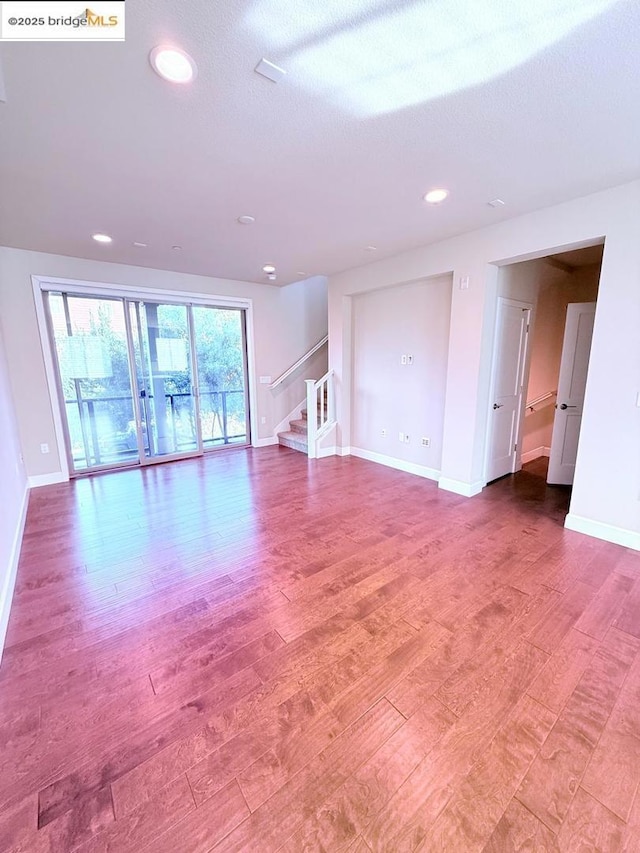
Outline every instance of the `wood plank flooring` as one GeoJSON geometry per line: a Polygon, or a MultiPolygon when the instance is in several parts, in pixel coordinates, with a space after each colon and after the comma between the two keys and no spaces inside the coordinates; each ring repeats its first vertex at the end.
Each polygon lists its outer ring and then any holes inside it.
{"type": "Polygon", "coordinates": [[[311,460],[285,448],[264,448],[103,475],[32,492],[0,683],[0,850],[27,853],[81,851],[196,853],[200,851],[351,851],[607,851],[640,851],[640,554],[563,529],[569,490],[546,486],[540,460],[469,500],[440,490],[434,483],[354,458],[311,460]]]}

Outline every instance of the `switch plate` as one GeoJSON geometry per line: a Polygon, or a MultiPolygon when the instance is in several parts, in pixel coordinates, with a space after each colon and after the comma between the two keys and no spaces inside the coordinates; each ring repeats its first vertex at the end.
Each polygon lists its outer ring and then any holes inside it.
{"type": "Polygon", "coordinates": [[[266,424],[266,417],[262,416],[261,419],[261,424],[264,425],[266,424]]]}
{"type": "Polygon", "coordinates": [[[47,443],[43,443],[39,446],[42,454],[47,454],[50,452],[49,449],[49,444],[47,443]]]}
{"type": "Polygon", "coordinates": [[[430,445],[430,438],[426,437],[422,437],[421,442],[422,446],[425,447],[429,447],[430,445]]]}
{"type": "Polygon", "coordinates": [[[404,442],[405,438],[405,434],[403,432],[399,432],[399,440],[400,442],[404,442]]]}
{"type": "Polygon", "coordinates": [[[381,433],[382,437],[386,437],[387,435],[387,429],[382,428],[381,433]]]}
{"type": "Polygon", "coordinates": [[[413,365],[413,356],[411,355],[407,355],[407,365],[413,365]]]}
{"type": "Polygon", "coordinates": [[[407,363],[407,357],[404,353],[402,356],[401,354],[401,365],[406,365],[407,363]]]}
{"type": "Polygon", "coordinates": [[[459,283],[460,290],[468,290],[469,288],[469,283],[470,281],[469,276],[465,276],[460,278],[459,283]]]}
{"type": "Polygon", "coordinates": [[[404,443],[408,443],[410,442],[410,438],[408,434],[405,433],[404,439],[404,443]]]}

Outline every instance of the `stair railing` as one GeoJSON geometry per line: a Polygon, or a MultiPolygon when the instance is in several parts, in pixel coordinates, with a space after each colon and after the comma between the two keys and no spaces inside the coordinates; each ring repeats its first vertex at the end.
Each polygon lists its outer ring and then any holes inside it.
{"type": "Polygon", "coordinates": [[[328,342],[328,335],[327,335],[311,348],[290,367],[285,371],[275,380],[268,385],[269,389],[274,389],[293,373],[306,361],[328,342]]]}
{"type": "Polygon", "coordinates": [[[308,458],[316,458],[317,454],[316,443],[318,439],[335,421],[335,394],[334,371],[330,370],[317,381],[312,379],[305,380],[306,387],[308,446],[308,458]]]}
{"type": "Polygon", "coordinates": [[[526,402],[525,406],[526,414],[532,413],[539,404],[546,401],[551,399],[557,396],[557,390],[553,390],[537,397],[531,400],[526,402]]]}

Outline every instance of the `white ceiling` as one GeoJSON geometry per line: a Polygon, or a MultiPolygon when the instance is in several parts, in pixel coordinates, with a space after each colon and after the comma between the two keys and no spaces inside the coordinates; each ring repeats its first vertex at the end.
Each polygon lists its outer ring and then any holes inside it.
{"type": "Polygon", "coordinates": [[[276,263],[279,285],[313,274],[327,274],[640,177],[640,4],[635,0],[428,0],[296,0],[241,0],[237,2],[138,0],[126,4],[126,43],[4,43],[1,47],[8,102],[0,104],[0,244],[30,249],[245,280],[265,281],[262,264],[276,263]],[[151,47],[168,41],[187,50],[198,63],[198,78],[188,87],[170,86],[153,73],[147,59],[151,47]],[[289,72],[277,85],[252,71],[263,56],[289,72]],[[421,195],[434,186],[447,186],[451,197],[439,207],[426,206],[421,195]],[[96,245],[89,236],[98,229],[114,236],[111,247],[96,245]],[[252,227],[236,224],[241,214],[256,216],[252,227]],[[500,209],[486,203],[498,196],[507,203],[500,209]]]}

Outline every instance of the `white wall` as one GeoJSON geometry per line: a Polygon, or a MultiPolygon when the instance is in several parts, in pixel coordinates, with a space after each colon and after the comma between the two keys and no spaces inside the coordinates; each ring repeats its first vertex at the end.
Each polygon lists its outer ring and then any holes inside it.
{"type": "Polygon", "coordinates": [[[570,514],[566,524],[640,549],[640,408],[635,405],[640,383],[640,241],[637,237],[637,223],[640,216],[640,180],[516,218],[331,277],[329,284],[329,362],[337,377],[338,446],[347,447],[352,443],[351,402],[351,378],[353,358],[352,308],[353,296],[390,285],[453,272],[453,285],[442,462],[441,486],[472,495],[482,488],[489,395],[489,384],[499,265],[537,257],[606,240],[603,259],[586,398],[570,514]],[[459,289],[460,280],[469,277],[469,289],[459,289]]]}
{"type": "Polygon", "coordinates": [[[9,387],[9,379],[3,341],[2,326],[7,324],[7,318],[0,313],[0,655],[1,655],[7,628],[12,595],[14,586],[27,500],[27,480],[22,460],[13,402],[9,387]]]}
{"type": "MultiPolygon", "coordinates": [[[[141,290],[148,288],[251,299],[253,304],[255,355],[255,375],[276,377],[289,367],[327,332],[326,279],[317,277],[282,288],[272,286],[178,273],[5,248],[0,248],[0,316],[5,317],[5,345],[20,437],[28,476],[40,478],[54,475],[62,469],[56,449],[56,439],[30,277],[36,275],[129,286],[141,290]],[[40,453],[40,443],[48,443],[52,452],[45,456],[40,453]]],[[[290,411],[288,395],[270,390],[256,381],[256,422],[259,430],[252,440],[271,438],[275,425],[290,411]]],[[[304,396],[301,378],[300,399],[304,396]]]]}
{"type": "Polygon", "coordinates": [[[441,466],[448,342],[451,305],[451,276],[443,276],[355,296],[353,307],[353,336],[354,344],[352,410],[352,452],[362,451],[429,469],[429,474],[437,478],[441,466]],[[401,365],[402,354],[412,356],[412,365],[401,365]],[[409,443],[399,443],[399,432],[409,436],[409,443]],[[430,438],[430,447],[421,447],[422,436],[430,438]]]}

